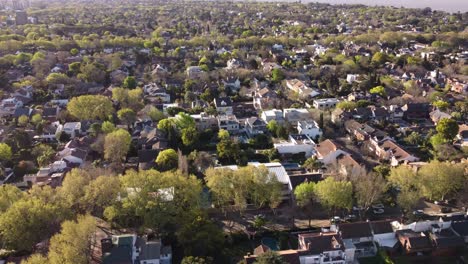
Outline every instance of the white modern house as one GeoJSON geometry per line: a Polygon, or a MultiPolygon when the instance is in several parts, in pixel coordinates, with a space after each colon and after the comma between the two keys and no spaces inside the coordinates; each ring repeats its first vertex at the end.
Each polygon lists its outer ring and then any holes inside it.
{"type": "Polygon", "coordinates": [[[297,154],[303,153],[306,158],[310,157],[315,154],[315,142],[306,135],[289,135],[289,141],[283,142],[278,143],[274,144],[274,148],[277,150],[280,155],[285,156],[291,156],[297,154]]]}
{"type": "Polygon", "coordinates": [[[334,98],[325,98],[323,99],[317,99],[313,101],[313,106],[318,109],[327,109],[336,107],[336,106],[339,101],[338,99],[334,98]]]}
{"type": "Polygon", "coordinates": [[[304,121],[298,121],[297,126],[298,133],[302,135],[305,135],[312,139],[316,139],[320,137],[323,133],[321,129],[318,125],[316,121],[312,120],[308,120],[304,121]]]}

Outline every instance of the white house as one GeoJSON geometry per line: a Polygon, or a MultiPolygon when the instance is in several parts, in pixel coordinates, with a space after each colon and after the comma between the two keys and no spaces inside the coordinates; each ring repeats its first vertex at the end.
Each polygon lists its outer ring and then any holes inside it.
{"type": "Polygon", "coordinates": [[[344,243],[337,232],[322,232],[320,233],[306,233],[298,235],[299,246],[300,250],[298,250],[299,254],[299,260],[301,264],[344,264],[354,260],[347,255],[344,243]]]}
{"type": "Polygon", "coordinates": [[[322,134],[322,130],[321,129],[318,125],[316,121],[312,120],[308,120],[306,121],[298,121],[297,126],[298,133],[304,135],[308,136],[310,138],[315,139],[319,138],[322,134]]]}
{"type": "Polygon", "coordinates": [[[314,147],[315,149],[315,142],[306,135],[289,135],[289,141],[285,142],[275,143],[274,147],[280,155],[285,156],[291,156],[297,154],[303,153],[306,158],[310,157],[315,154],[314,147]]]}
{"type": "Polygon", "coordinates": [[[280,124],[284,123],[284,121],[283,112],[280,110],[274,109],[272,110],[267,110],[262,112],[260,116],[261,118],[262,119],[267,123],[273,120],[280,124]]]}
{"type": "Polygon", "coordinates": [[[63,132],[70,136],[72,139],[76,137],[76,136],[80,136],[81,132],[81,123],[79,122],[68,122],[66,123],[58,126],[57,129],[56,134],[63,132]]]}
{"type": "Polygon", "coordinates": [[[338,99],[334,98],[326,98],[322,99],[317,99],[313,101],[313,106],[318,109],[325,109],[332,108],[336,107],[336,106],[339,101],[338,99]]]}
{"type": "Polygon", "coordinates": [[[238,132],[239,130],[239,122],[235,115],[221,115],[217,117],[218,122],[218,126],[220,130],[222,129],[227,131],[231,134],[234,134],[238,132]]]}
{"type": "Polygon", "coordinates": [[[359,76],[358,74],[347,74],[347,75],[346,79],[349,84],[351,84],[356,81],[359,76]]]}

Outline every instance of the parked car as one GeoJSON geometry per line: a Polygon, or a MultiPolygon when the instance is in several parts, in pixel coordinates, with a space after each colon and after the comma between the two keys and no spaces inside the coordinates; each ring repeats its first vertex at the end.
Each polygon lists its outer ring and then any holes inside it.
{"type": "Polygon", "coordinates": [[[331,224],[336,224],[341,222],[342,221],[341,218],[342,217],[336,216],[332,217],[330,220],[331,224]]]}
{"type": "Polygon", "coordinates": [[[345,222],[346,221],[349,222],[351,222],[357,219],[357,216],[353,214],[351,214],[344,217],[345,222]]]}
{"type": "Polygon", "coordinates": [[[370,206],[374,209],[384,209],[384,205],[382,204],[377,204],[370,206]]]}
{"type": "Polygon", "coordinates": [[[422,210],[415,210],[414,212],[413,210],[413,215],[416,216],[421,216],[425,215],[424,211],[422,210]]]}
{"type": "Polygon", "coordinates": [[[441,207],[440,210],[441,213],[448,213],[452,212],[452,208],[448,207],[441,207]]]}
{"type": "Polygon", "coordinates": [[[383,214],[385,212],[384,209],[380,208],[376,208],[378,209],[373,209],[373,213],[376,214],[383,214]]]}
{"type": "Polygon", "coordinates": [[[353,206],[353,211],[360,211],[364,210],[364,208],[357,206],[353,206]]]}

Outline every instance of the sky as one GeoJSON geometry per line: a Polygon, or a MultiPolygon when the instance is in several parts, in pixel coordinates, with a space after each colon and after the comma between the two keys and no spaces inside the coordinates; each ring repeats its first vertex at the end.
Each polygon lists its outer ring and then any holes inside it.
{"type": "MultiPolygon", "coordinates": [[[[422,8],[429,7],[434,10],[441,10],[449,12],[468,12],[468,0],[302,0],[303,3],[308,2],[317,2],[335,4],[356,4],[377,5],[381,5],[401,7],[401,6],[411,8],[422,8]]],[[[288,1],[298,1],[296,0],[285,0],[288,1]]]]}

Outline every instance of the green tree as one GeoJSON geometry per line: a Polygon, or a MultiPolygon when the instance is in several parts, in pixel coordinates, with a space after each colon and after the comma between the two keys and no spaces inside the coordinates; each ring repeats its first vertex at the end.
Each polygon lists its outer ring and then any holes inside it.
{"type": "Polygon", "coordinates": [[[356,201],[358,205],[366,210],[368,210],[372,204],[376,203],[380,200],[387,189],[387,183],[382,175],[374,172],[368,172],[362,169],[360,173],[355,173],[352,177],[351,183],[353,183],[356,201]]]}
{"type": "Polygon", "coordinates": [[[0,161],[9,161],[12,157],[12,150],[11,148],[8,144],[4,143],[0,143],[0,161]]]}
{"type": "Polygon", "coordinates": [[[278,132],[277,134],[279,126],[277,122],[274,120],[270,120],[267,125],[267,129],[271,132],[270,133],[276,137],[278,137],[278,132]]]}
{"type": "Polygon", "coordinates": [[[115,131],[116,129],[115,125],[112,122],[108,121],[104,121],[101,126],[101,130],[106,134],[108,134],[115,131]]]}
{"type": "Polygon", "coordinates": [[[9,249],[31,251],[36,244],[49,236],[53,230],[53,226],[58,224],[60,220],[59,213],[59,208],[38,198],[32,198],[30,199],[22,199],[16,202],[0,215],[0,232],[5,248],[9,249]]]}
{"type": "Polygon", "coordinates": [[[48,263],[48,261],[47,257],[40,254],[33,254],[25,260],[22,261],[21,264],[39,264],[48,263]]]}
{"type": "Polygon", "coordinates": [[[89,213],[101,215],[106,207],[111,206],[118,197],[120,190],[120,182],[118,177],[112,176],[99,176],[99,177],[91,181],[88,185],[84,186],[84,196],[81,198],[80,202],[87,211],[89,213]]]}
{"type": "Polygon", "coordinates": [[[453,193],[462,188],[467,179],[466,178],[464,165],[459,163],[455,164],[434,160],[423,166],[418,172],[419,182],[421,186],[422,195],[432,200],[444,200],[448,194],[453,193]]]}
{"type": "Polygon", "coordinates": [[[163,112],[159,110],[155,107],[153,106],[149,106],[147,112],[147,114],[151,120],[156,122],[161,120],[165,117],[163,112]]]}
{"type": "Polygon", "coordinates": [[[272,81],[278,83],[282,81],[285,77],[283,71],[280,69],[276,68],[271,71],[271,73],[272,81]]]}
{"type": "Polygon", "coordinates": [[[156,162],[161,169],[164,170],[169,170],[177,168],[178,162],[178,156],[177,152],[173,149],[167,149],[162,151],[157,155],[156,162]]]}
{"type": "Polygon", "coordinates": [[[70,53],[71,55],[76,56],[79,52],[79,50],[75,48],[72,48],[70,51],[70,53]]]}
{"type": "Polygon", "coordinates": [[[86,216],[79,216],[77,221],[66,221],[61,224],[61,232],[51,238],[48,257],[49,261],[48,263],[55,264],[72,263],[81,264],[85,264],[90,262],[92,254],[92,247],[94,242],[94,234],[96,230],[96,221],[93,216],[88,215],[86,216]]]}
{"type": "Polygon", "coordinates": [[[18,117],[18,125],[24,127],[29,123],[29,119],[28,116],[24,115],[20,115],[22,116],[18,117]]]}
{"type": "Polygon", "coordinates": [[[24,194],[20,189],[13,185],[7,184],[5,184],[0,186],[0,214],[4,212],[9,208],[17,201],[24,197],[24,194]]]}
{"type": "Polygon", "coordinates": [[[230,136],[228,131],[223,129],[222,129],[220,130],[219,130],[218,134],[218,138],[220,141],[225,140],[231,139],[230,138],[230,136]]]}
{"type": "Polygon", "coordinates": [[[353,190],[351,182],[343,181],[337,181],[332,178],[333,177],[329,177],[324,180],[317,183],[315,187],[315,194],[318,199],[322,205],[330,209],[335,209],[339,208],[344,209],[351,209],[352,205],[353,197],[353,190]]]}
{"type": "Polygon", "coordinates": [[[208,257],[201,257],[187,256],[182,259],[181,264],[211,264],[212,262],[212,258],[208,257]]]}
{"type": "Polygon", "coordinates": [[[256,264],[287,264],[277,252],[271,250],[264,253],[257,257],[255,262],[253,263],[256,264]]]}
{"type": "Polygon", "coordinates": [[[123,83],[123,87],[129,89],[135,89],[137,87],[137,83],[135,77],[131,76],[129,76],[125,78],[123,83]]]}
{"type": "Polygon", "coordinates": [[[132,109],[128,108],[123,108],[117,112],[117,115],[120,120],[129,127],[137,120],[136,114],[132,109]]]}
{"type": "Polygon", "coordinates": [[[307,169],[310,170],[314,171],[318,170],[322,168],[323,164],[322,162],[318,161],[316,157],[311,157],[306,160],[302,166],[307,169]]]}
{"type": "Polygon", "coordinates": [[[42,121],[42,116],[40,114],[36,114],[32,116],[31,121],[34,125],[37,125],[41,123],[42,121]]]}
{"type": "Polygon", "coordinates": [[[45,144],[39,144],[33,148],[32,153],[36,158],[38,165],[42,167],[43,166],[48,165],[53,159],[56,153],[54,149],[50,146],[45,144]]]}
{"type": "Polygon", "coordinates": [[[447,118],[442,118],[438,123],[436,127],[436,131],[446,140],[449,141],[453,140],[458,133],[458,129],[459,129],[457,122],[455,120],[447,118]]]}
{"type": "Polygon", "coordinates": [[[224,234],[220,228],[212,222],[201,216],[196,218],[190,222],[182,226],[182,227],[176,234],[179,242],[184,249],[184,255],[191,255],[206,256],[215,255],[218,251],[222,249],[224,244],[224,234]]]}
{"type": "Polygon", "coordinates": [[[372,94],[376,94],[382,97],[386,97],[387,94],[385,88],[382,86],[377,86],[375,87],[370,89],[370,93],[372,94]]]}
{"type": "Polygon", "coordinates": [[[92,120],[96,119],[103,120],[107,119],[114,111],[112,103],[107,97],[100,95],[85,95],[81,96],[72,98],[67,107],[68,112],[73,116],[81,120],[92,120]]]}
{"type": "Polygon", "coordinates": [[[449,103],[441,100],[439,100],[432,103],[432,104],[440,110],[443,111],[447,109],[450,105],[449,103]]]}
{"type": "Polygon", "coordinates": [[[371,62],[377,66],[379,66],[385,63],[388,59],[386,54],[381,52],[376,52],[373,56],[371,62]]]}
{"type": "Polygon", "coordinates": [[[182,137],[181,135],[182,143],[186,146],[193,146],[198,140],[199,135],[197,129],[194,127],[189,127],[182,130],[182,137]]]}
{"type": "Polygon", "coordinates": [[[73,73],[74,74],[78,74],[80,70],[81,66],[81,63],[79,62],[74,62],[70,64],[69,64],[68,68],[69,72],[73,73]]]}
{"type": "Polygon", "coordinates": [[[357,108],[357,104],[354,102],[346,101],[342,101],[338,103],[336,107],[339,109],[341,109],[346,111],[355,110],[353,109],[357,108]]]}
{"type": "MultiPolygon", "coordinates": [[[[312,203],[314,197],[314,193],[315,183],[311,182],[304,182],[296,187],[294,191],[294,194],[297,205],[304,209],[307,212],[311,212],[310,207],[312,203]]],[[[311,214],[309,213],[309,228],[311,225],[311,214]]]]}
{"type": "Polygon", "coordinates": [[[399,192],[397,197],[397,201],[399,205],[403,208],[408,211],[415,206],[421,197],[420,185],[419,180],[415,172],[409,167],[404,165],[399,166],[391,169],[390,174],[388,178],[388,182],[394,187],[398,188],[399,192]]]}
{"type": "Polygon", "coordinates": [[[105,139],[104,148],[104,155],[105,159],[114,162],[123,162],[130,148],[131,142],[131,136],[127,130],[119,129],[106,135],[105,139]]]}

